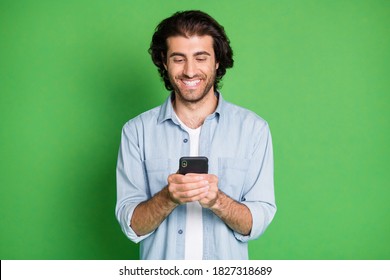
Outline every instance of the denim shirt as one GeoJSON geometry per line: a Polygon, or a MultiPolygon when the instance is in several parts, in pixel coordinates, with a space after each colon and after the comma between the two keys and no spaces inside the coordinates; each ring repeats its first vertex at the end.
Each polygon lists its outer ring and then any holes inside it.
{"type": "MultiPolygon", "coordinates": [[[[267,122],[252,112],[225,101],[220,93],[217,93],[219,101],[216,111],[207,117],[201,129],[200,138],[199,155],[209,157],[209,173],[217,176],[219,189],[235,200],[246,205],[252,214],[253,224],[251,232],[247,237],[232,230],[209,209],[202,209],[203,225],[203,259],[248,259],[248,241],[258,238],[266,229],[274,217],[276,210],[274,195],[273,164],[273,157],[271,135],[267,122]]],[[[163,104],[142,114],[127,122],[123,127],[117,165],[117,195],[116,216],[125,235],[134,242],[140,242],[140,259],[184,259],[185,242],[192,242],[185,239],[186,205],[180,205],[164,220],[156,230],[144,236],[138,236],[129,225],[134,210],[138,204],[149,199],[167,185],[167,177],[178,170],[180,157],[189,155],[190,146],[188,133],[181,127],[172,107],[173,93],[163,104]]]]}

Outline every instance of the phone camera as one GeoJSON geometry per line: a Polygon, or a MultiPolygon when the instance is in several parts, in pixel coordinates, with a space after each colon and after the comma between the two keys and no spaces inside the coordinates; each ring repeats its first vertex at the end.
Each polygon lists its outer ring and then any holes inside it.
{"type": "Polygon", "coordinates": [[[185,168],[186,168],[188,164],[187,161],[182,161],[182,167],[185,168]]]}

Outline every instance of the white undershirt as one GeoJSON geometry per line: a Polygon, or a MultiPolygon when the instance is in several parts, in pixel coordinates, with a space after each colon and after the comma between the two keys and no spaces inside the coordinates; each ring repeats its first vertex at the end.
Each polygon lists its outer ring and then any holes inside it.
{"type": "MultiPolygon", "coordinates": [[[[203,229],[202,208],[198,202],[191,202],[186,204],[187,210],[186,219],[185,242],[185,260],[201,260],[203,256],[203,229]]],[[[201,127],[194,129],[188,127],[178,118],[179,121],[182,126],[189,134],[190,152],[190,156],[199,156],[199,139],[200,135],[201,127]]]]}

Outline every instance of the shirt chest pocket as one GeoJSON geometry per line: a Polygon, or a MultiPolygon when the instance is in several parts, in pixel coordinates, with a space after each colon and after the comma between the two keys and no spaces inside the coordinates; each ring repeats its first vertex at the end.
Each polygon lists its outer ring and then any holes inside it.
{"type": "Polygon", "coordinates": [[[167,179],[170,174],[175,173],[173,165],[173,160],[167,159],[153,159],[149,160],[144,160],[144,166],[146,173],[147,181],[149,188],[151,198],[153,196],[167,185],[167,179]]]}
{"type": "Polygon", "coordinates": [[[244,188],[244,184],[247,172],[249,168],[250,161],[248,159],[234,158],[219,158],[218,163],[219,184],[219,188],[225,193],[232,198],[238,201],[242,201],[243,190],[244,188]]]}

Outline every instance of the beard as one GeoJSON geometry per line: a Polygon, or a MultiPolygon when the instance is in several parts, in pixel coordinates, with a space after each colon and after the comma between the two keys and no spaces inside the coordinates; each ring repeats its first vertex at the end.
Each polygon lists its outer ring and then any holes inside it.
{"type": "Polygon", "coordinates": [[[185,75],[181,75],[174,77],[169,74],[169,79],[174,91],[176,95],[182,102],[186,103],[195,104],[201,101],[209,94],[211,89],[213,89],[216,78],[216,69],[208,76],[203,74],[199,74],[192,76],[194,77],[189,77],[185,75]],[[183,84],[182,80],[190,80],[188,79],[195,80],[199,79],[201,81],[199,87],[195,88],[188,88],[183,84]]]}

